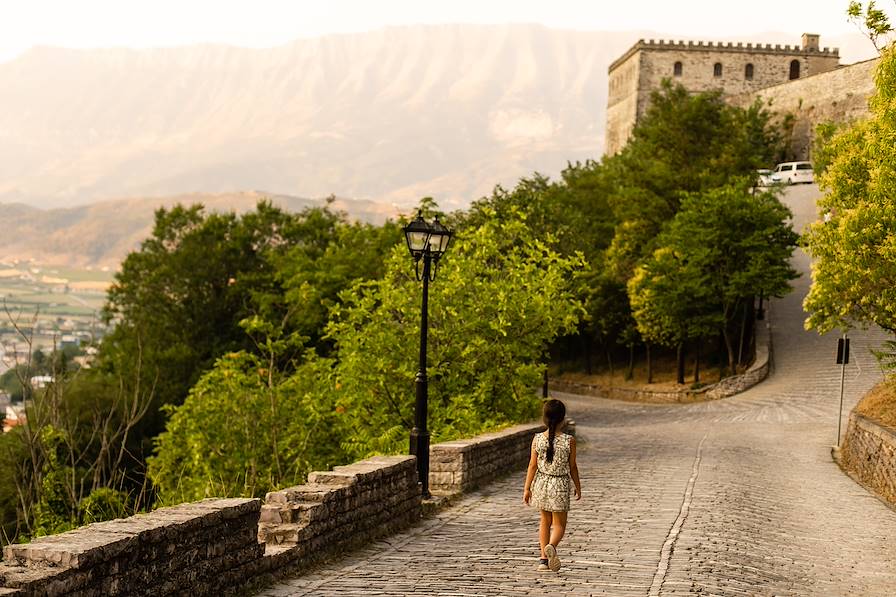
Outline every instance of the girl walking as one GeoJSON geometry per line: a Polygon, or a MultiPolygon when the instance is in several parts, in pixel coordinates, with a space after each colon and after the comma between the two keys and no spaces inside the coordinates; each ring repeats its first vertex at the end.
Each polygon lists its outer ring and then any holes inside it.
{"type": "Polygon", "coordinates": [[[543,420],[548,430],[536,435],[532,442],[531,455],[524,488],[523,501],[540,509],[539,537],[541,552],[538,570],[557,572],[561,566],[557,551],[557,547],[565,532],[570,504],[570,479],[574,485],[576,500],[581,499],[581,486],[576,461],[576,443],[574,437],[563,432],[566,425],[566,407],[560,400],[552,399],[545,402],[543,408],[543,420]]]}

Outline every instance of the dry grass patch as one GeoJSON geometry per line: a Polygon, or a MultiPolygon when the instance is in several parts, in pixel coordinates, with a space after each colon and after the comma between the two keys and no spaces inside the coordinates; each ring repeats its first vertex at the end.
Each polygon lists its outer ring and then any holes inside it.
{"type": "Polygon", "coordinates": [[[896,430],[896,379],[887,379],[876,386],[862,398],[856,407],[855,411],[890,429],[896,430]]]}

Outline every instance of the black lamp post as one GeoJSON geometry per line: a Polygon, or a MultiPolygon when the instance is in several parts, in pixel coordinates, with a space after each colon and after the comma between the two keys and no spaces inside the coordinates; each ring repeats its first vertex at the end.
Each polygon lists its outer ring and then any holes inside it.
{"type": "Polygon", "coordinates": [[[419,368],[415,379],[416,397],[414,426],[410,434],[410,454],[417,456],[418,477],[422,485],[423,497],[429,497],[428,483],[429,463],[429,434],[427,427],[428,389],[426,372],[427,362],[428,309],[428,282],[435,280],[435,267],[442,255],[446,252],[453,234],[436,219],[431,224],[425,221],[420,213],[403,229],[409,249],[414,259],[417,279],[423,282],[419,363],[419,368]],[[422,260],[422,274],[419,268],[422,260]]]}

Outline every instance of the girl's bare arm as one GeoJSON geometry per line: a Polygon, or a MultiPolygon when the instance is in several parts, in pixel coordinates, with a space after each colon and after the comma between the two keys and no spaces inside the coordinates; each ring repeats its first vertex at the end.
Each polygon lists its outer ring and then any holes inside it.
{"type": "Polygon", "coordinates": [[[574,483],[576,499],[581,500],[581,486],[578,468],[577,469],[576,454],[576,441],[574,436],[570,440],[570,455],[569,462],[570,474],[574,483]]]}
{"type": "Polygon", "coordinates": [[[523,500],[525,504],[529,504],[531,496],[531,487],[537,468],[537,453],[534,446],[534,439],[533,439],[526,479],[524,485],[523,500]]]}

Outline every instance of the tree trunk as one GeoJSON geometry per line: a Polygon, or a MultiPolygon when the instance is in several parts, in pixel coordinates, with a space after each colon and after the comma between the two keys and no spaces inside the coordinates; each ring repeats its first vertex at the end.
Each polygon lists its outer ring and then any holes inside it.
{"type": "Polygon", "coordinates": [[[627,381],[633,379],[634,361],[634,357],[635,351],[634,344],[629,344],[629,360],[627,372],[625,378],[627,381]]]}
{"type": "Polygon", "coordinates": [[[679,342],[677,346],[677,383],[683,385],[685,382],[684,377],[685,363],[684,352],[683,348],[684,344],[683,342],[679,342]]]}
{"type": "Polygon", "coordinates": [[[723,329],[722,334],[726,349],[728,361],[728,368],[729,374],[733,374],[735,370],[735,362],[734,349],[732,343],[732,339],[726,325],[723,329]]]}
{"type": "Polygon", "coordinates": [[[586,373],[591,376],[593,372],[592,355],[592,340],[590,335],[586,331],[585,338],[585,347],[586,369],[586,373]]]}
{"type": "Polygon", "coordinates": [[[738,347],[737,366],[740,367],[743,362],[743,351],[745,336],[746,327],[747,321],[748,311],[745,303],[744,305],[742,318],[739,339],[738,347]]]}
{"type": "Polygon", "coordinates": [[[647,378],[647,384],[653,384],[652,371],[652,364],[650,346],[650,342],[645,343],[646,351],[647,378]]]}
{"type": "Polygon", "coordinates": [[[699,383],[700,361],[700,354],[702,343],[702,338],[698,338],[695,348],[695,353],[694,376],[694,384],[699,383]]]}
{"type": "Polygon", "coordinates": [[[612,358],[611,350],[606,342],[604,342],[604,348],[606,355],[609,371],[611,382],[614,374],[614,366],[612,358]]]}

